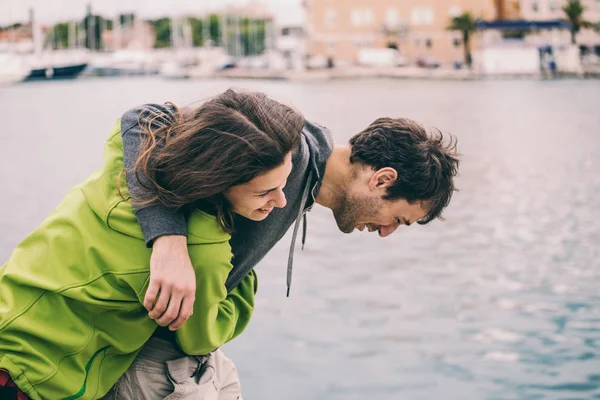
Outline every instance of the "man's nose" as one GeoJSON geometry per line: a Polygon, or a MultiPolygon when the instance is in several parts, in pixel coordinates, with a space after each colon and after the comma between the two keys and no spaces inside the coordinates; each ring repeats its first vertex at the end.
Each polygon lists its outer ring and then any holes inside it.
{"type": "Polygon", "coordinates": [[[382,237],[386,237],[390,235],[397,229],[399,225],[397,224],[391,224],[389,225],[384,225],[380,227],[379,232],[379,236],[382,237]]]}

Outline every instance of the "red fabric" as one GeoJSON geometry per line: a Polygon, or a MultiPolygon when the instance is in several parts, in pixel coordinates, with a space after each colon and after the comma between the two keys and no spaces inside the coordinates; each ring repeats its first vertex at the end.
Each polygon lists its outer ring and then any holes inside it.
{"type": "Polygon", "coordinates": [[[2,391],[1,387],[2,389],[3,387],[8,388],[16,388],[17,394],[17,400],[29,400],[29,397],[24,393],[20,390],[18,388],[10,376],[7,371],[3,370],[0,369],[0,395],[2,391]]]}

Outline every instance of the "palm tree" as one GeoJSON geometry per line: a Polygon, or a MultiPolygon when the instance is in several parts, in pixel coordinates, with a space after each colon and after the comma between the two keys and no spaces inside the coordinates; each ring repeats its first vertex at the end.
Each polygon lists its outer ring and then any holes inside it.
{"type": "Polygon", "coordinates": [[[568,0],[567,4],[562,8],[562,9],[571,25],[570,32],[571,30],[571,40],[572,44],[576,44],[576,36],[579,31],[583,28],[588,28],[593,27],[593,24],[583,19],[583,16],[585,9],[580,0],[568,0]]]}
{"type": "Polygon", "coordinates": [[[477,21],[471,12],[467,12],[469,11],[463,13],[452,18],[450,24],[447,29],[462,32],[463,40],[464,52],[464,56],[465,64],[471,69],[472,60],[470,44],[470,40],[471,36],[477,29],[477,21]]]}

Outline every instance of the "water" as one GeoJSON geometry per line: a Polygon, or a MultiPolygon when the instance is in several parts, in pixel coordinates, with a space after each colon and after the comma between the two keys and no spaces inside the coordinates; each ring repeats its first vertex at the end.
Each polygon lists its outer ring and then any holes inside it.
{"type": "Polygon", "coordinates": [[[116,118],[130,107],[147,102],[171,101],[186,105],[232,86],[262,90],[301,109],[308,118],[329,126],[340,144],[379,116],[406,116],[457,134],[463,159],[458,193],[447,211],[446,221],[405,228],[385,240],[365,233],[339,234],[329,210],[317,207],[310,213],[307,249],[297,253],[291,298],[285,299],[285,271],[289,234],[258,267],[259,290],[255,315],[245,334],[225,347],[228,354],[238,363],[246,399],[600,399],[600,227],[596,220],[600,206],[600,81],[517,81],[455,82],[376,80],[299,83],[248,81],[165,81],[150,79],[114,80],[106,79],[11,86],[0,89],[2,128],[0,135],[0,260],[4,260],[23,237],[35,228],[71,187],[100,165],[103,143],[116,118]]]}

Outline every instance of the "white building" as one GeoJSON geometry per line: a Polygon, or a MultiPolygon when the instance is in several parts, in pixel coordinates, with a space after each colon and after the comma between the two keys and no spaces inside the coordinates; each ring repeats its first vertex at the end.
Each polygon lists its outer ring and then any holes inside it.
{"type": "MultiPolygon", "coordinates": [[[[568,0],[520,0],[520,11],[522,19],[537,21],[566,19],[563,9],[568,0]]],[[[584,15],[584,19],[593,23],[600,23],[600,0],[580,0],[585,9],[584,15]]],[[[577,44],[591,46],[600,46],[600,33],[596,32],[592,29],[583,29],[577,35],[577,44]]],[[[556,37],[556,33],[546,32],[540,40],[548,42],[550,41],[563,40],[556,37]],[[548,35],[555,35],[554,37],[548,35]]]]}
{"type": "Polygon", "coordinates": [[[286,69],[303,70],[305,63],[305,36],[303,27],[298,25],[290,25],[286,26],[277,27],[275,42],[275,48],[283,57],[286,69]]]}

